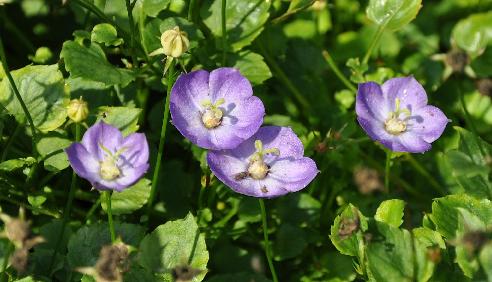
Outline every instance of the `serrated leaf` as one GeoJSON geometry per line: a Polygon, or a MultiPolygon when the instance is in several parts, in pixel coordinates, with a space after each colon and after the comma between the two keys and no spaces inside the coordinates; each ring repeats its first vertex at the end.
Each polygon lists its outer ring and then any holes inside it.
{"type": "Polygon", "coordinates": [[[474,14],[458,22],[453,29],[452,34],[452,38],[458,47],[468,52],[473,56],[479,55],[492,40],[492,12],[484,13],[474,14]]]}
{"type": "Polygon", "coordinates": [[[59,134],[52,134],[42,137],[36,144],[36,148],[39,153],[44,160],[44,166],[46,170],[57,172],[55,171],[60,171],[68,167],[69,165],[68,159],[66,154],[63,150],[71,145],[72,141],[65,137],[59,134]]]}
{"type": "Polygon", "coordinates": [[[374,219],[378,221],[383,222],[390,225],[394,227],[399,227],[403,222],[403,215],[405,203],[404,201],[397,199],[393,199],[391,200],[387,200],[381,203],[376,212],[374,219]]]}
{"type": "MultiPolygon", "coordinates": [[[[134,186],[129,187],[121,192],[113,192],[111,196],[111,209],[114,215],[129,214],[139,209],[145,205],[150,194],[151,185],[151,181],[147,179],[143,178],[133,185],[134,186]]],[[[106,203],[102,200],[101,205],[105,212],[107,208],[106,203]]]]}
{"type": "Polygon", "coordinates": [[[368,271],[375,281],[387,282],[398,281],[414,281],[415,275],[413,261],[414,257],[412,237],[409,231],[403,229],[399,229],[385,223],[376,221],[375,224],[377,230],[375,234],[372,234],[373,238],[367,246],[367,263],[368,271]]]}
{"type": "Polygon", "coordinates": [[[135,79],[135,74],[129,70],[121,68],[117,68],[107,61],[105,53],[99,45],[94,42],[87,46],[73,41],[66,41],[63,45],[61,55],[64,58],[66,70],[70,72],[71,78],[80,78],[103,83],[109,86],[112,85],[118,85],[125,86],[135,79]]]}
{"type": "Polygon", "coordinates": [[[422,227],[412,229],[412,233],[414,237],[415,263],[416,263],[416,280],[424,282],[429,280],[433,275],[435,267],[440,261],[441,253],[441,249],[445,249],[446,247],[445,243],[440,234],[433,230],[422,227]]]}
{"type": "MultiPolygon", "coordinates": [[[[262,31],[263,27],[269,16],[269,8],[272,1],[256,0],[228,0],[226,3],[226,30],[228,50],[233,51],[237,51],[250,44],[262,31]]],[[[201,14],[205,24],[212,32],[217,39],[216,44],[217,48],[222,49],[222,45],[221,0],[206,0],[202,5],[201,14]]]]}
{"type": "Polygon", "coordinates": [[[418,12],[421,7],[422,0],[370,0],[366,11],[368,18],[377,24],[391,30],[396,30],[401,28],[413,20],[417,16],[418,12]]]}
{"type": "Polygon", "coordinates": [[[0,164],[0,171],[4,171],[8,172],[16,170],[23,168],[27,166],[32,166],[36,161],[37,160],[32,157],[28,157],[24,158],[21,158],[8,160],[1,163],[0,164]]]}
{"type": "Polygon", "coordinates": [[[232,54],[227,57],[229,65],[239,70],[241,74],[245,76],[253,85],[258,85],[262,83],[273,76],[268,66],[264,61],[263,57],[256,53],[249,51],[243,51],[236,54],[232,54]]]}
{"type": "Polygon", "coordinates": [[[138,124],[138,120],[142,109],[137,108],[123,107],[100,107],[98,115],[99,116],[98,120],[102,120],[107,123],[119,128],[124,136],[137,131],[139,127],[138,124]]]}
{"type": "Polygon", "coordinates": [[[168,0],[143,0],[142,6],[144,13],[148,16],[152,17],[156,17],[162,10],[166,9],[169,4],[172,1],[168,0]]]}
{"type": "Polygon", "coordinates": [[[122,44],[123,40],[119,38],[118,39],[116,27],[111,26],[113,25],[106,23],[102,23],[104,24],[99,24],[95,26],[94,27],[91,34],[91,41],[93,41],[99,43],[105,44],[105,46],[118,46],[122,44]]]}
{"type": "Polygon", "coordinates": [[[492,281],[492,243],[489,243],[484,246],[480,252],[479,256],[479,260],[482,267],[482,268],[487,276],[487,280],[490,282],[492,281]]]}
{"type": "Polygon", "coordinates": [[[207,264],[209,256],[206,246],[204,237],[200,232],[197,224],[193,215],[189,214],[183,219],[174,221],[170,221],[157,227],[154,231],[146,236],[141,242],[138,257],[139,263],[146,269],[153,272],[162,274],[163,281],[174,281],[172,277],[172,270],[177,267],[187,265],[200,271],[191,281],[196,282],[202,281],[207,271],[207,264]]]}
{"type": "Polygon", "coordinates": [[[341,212],[343,213],[336,217],[334,223],[331,228],[331,233],[330,238],[334,246],[343,254],[353,256],[360,256],[360,250],[364,248],[363,232],[368,229],[367,220],[357,208],[350,204],[341,212]]]}
{"type": "MultiPolygon", "coordinates": [[[[11,72],[17,87],[24,102],[33,120],[35,127],[39,130],[45,132],[51,131],[62,125],[66,119],[66,107],[69,101],[69,94],[65,90],[63,77],[57,65],[39,65],[35,66],[28,66],[11,72]]],[[[6,78],[0,82],[0,103],[10,114],[15,116],[16,120],[21,123],[27,122],[24,112],[13,91],[8,80],[6,78]]]]}

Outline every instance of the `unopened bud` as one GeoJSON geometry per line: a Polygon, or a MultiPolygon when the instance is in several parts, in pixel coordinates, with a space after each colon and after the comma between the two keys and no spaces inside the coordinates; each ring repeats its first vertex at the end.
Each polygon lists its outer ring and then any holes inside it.
{"type": "Polygon", "coordinates": [[[181,29],[177,26],[172,29],[165,31],[161,36],[161,41],[163,52],[166,56],[170,56],[175,58],[179,57],[188,50],[189,46],[189,40],[186,32],[179,30],[181,29]]]}
{"type": "Polygon", "coordinates": [[[89,113],[88,105],[86,101],[84,101],[81,96],[79,99],[74,99],[70,101],[68,106],[67,109],[67,114],[70,119],[77,123],[82,121],[86,119],[89,113]]]}

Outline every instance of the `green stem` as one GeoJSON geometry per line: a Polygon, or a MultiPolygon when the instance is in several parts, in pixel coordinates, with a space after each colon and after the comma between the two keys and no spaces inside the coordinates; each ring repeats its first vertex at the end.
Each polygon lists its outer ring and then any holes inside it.
{"type": "Polygon", "coordinates": [[[273,71],[275,76],[284,83],[285,86],[291,91],[295,98],[298,102],[306,111],[310,109],[310,106],[308,101],[305,97],[290,80],[277,63],[270,55],[267,51],[260,39],[258,42],[258,46],[262,54],[270,67],[273,71]]]}
{"type": "Polygon", "coordinates": [[[194,14],[195,16],[194,12],[197,1],[195,0],[190,0],[188,10],[188,21],[193,22],[195,21],[194,14]]]}
{"type": "Polygon", "coordinates": [[[261,211],[263,230],[264,235],[265,251],[272,277],[274,282],[278,282],[278,280],[272,259],[272,255],[269,241],[268,237],[268,233],[267,220],[266,211],[264,201],[263,199],[259,199],[259,202],[261,211]]]}
{"type": "MultiPolygon", "coordinates": [[[[70,217],[71,212],[75,193],[76,189],[77,176],[75,172],[76,171],[72,171],[72,175],[70,188],[67,201],[63,214],[62,222],[52,257],[51,258],[50,263],[48,268],[48,272],[51,276],[51,271],[54,265],[55,260],[59,250],[66,226],[70,217]]],[[[75,142],[80,141],[81,130],[80,123],[75,123],[75,142]]]]}
{"type": "Polygon", "coordinates": [[[383,25],[379,25],[375,35],[372,40],[368,49],[363,59],[363,63],[366,64],[367,64],[372,53],[374,48],[376,47],[379,42],[384,31],[386,25],[384,23],[383,25]]]}
{"type": "Polygon", "coordinates": [[[130,51],[132,59],[133,67],[133,68],[137,67],[137,58],[135,52],[135,25],[132,12],[134,7],[130,1],[131,0],[125,0],[127,11],[129,21],[130,29],[130,51]]]}
{"type": "Polygon", "coordinates": [[[465,103],[463,89],[462,91],[461,87],[462,86],[458,87],[460,102],[463,109],[465,115],[465,119],[466,123],[470,128],[474,136],[475,141],[483,157],[485,157],[486,156],[486,152],[481,143],[479,137],[477,130],[474,123],[473,122],[470,113],[469,113],[465,103]]]}
{"type": "Polygon", "coordinates": [[[35,145],[37,140],[37,133],[34,124],[33,120],[28,110],[26,105],[23,100],[21,94],[20,94],[13,78],[11,74],[8,66],[3,44],[2,40],[0,35],[0,55],[4,71],[7,77],[16,97],[18,101],[21,106],[24,113],[29,123],[31,129],[33,140],[32,139],[33,152],[37,152],[36,151],[35,145]]]}
{"type": "Polygon", "coordinates": [[[111,200],[111,191],[103,191],[102,194],[102,198],[103,196],[105,203],[106,201],[106,209],[108,217],[108,225],[110,233],[111,241],[113,243],[117,242],[116,241],[116,237],[113,219],[112,213],[111,200]]]}
{"type": "Polygon", "coordinates": [[[342,82],[347,88],[353,92],[356,92],[357,90],[353,84],[345,77],[336,64],[331,56],[328,51],[324,50],[322,52],[324,59],[335,74],[342,82]]]}
{"type": "Polygon", "coordinates": [[[92,206],[87,213],[85,217],[85,220],[83,220],[87,223],[90,218],[94,213],[100,205],[101,203],[101,198],[98,198],[97,200],[92,206]]]}
{"type": "Polygon", "coordinates": [[[156,196],[156,192],[157,184],[159,177],[160,167],[162,160],[167,126],[169,118],[169,113],[170,97],[171,91],[174,81],[174,68],[175,62],[172,62],[167,73],[167,93],[165,103],[159,142],[157,158],[155,163],[150,193],[147,205],[147,218],[150,223],[150,217],[154,200],[156,196]]]}
{"type": "Polygon", "coordinates": [[[271,22],[273,23],[271,24],[277,24],[285,20],[289,17],[310,7],[316,1],[314,0],[311,1],[305,5],[296,9],[294,9],[285,13],[278,17],[273,19],[271,22]]]}
{"type": "Polygon", "coordinates": [[[1,278],[1,282],[6,282],[8,281],[8,277],[6,271],[10,258],[11,255],[15,248],[15,247],[12,243],[8,242],[9,245],[6,252],[5,251],[4,260],[1,271],[2,275],[1,278]]]}
{"type": "Polygon", "coordinates": [[[226,55],[227,41],[226,22],[226,0],[222,0],[221,5],[221,24],[222,30],[221,28],[222,42],[222,66],[224,67],[226,64],[226,55]]]}
{"type": "Polygon", "coordinates": [[[407,159],[417,172],[424,176],[431,185],[439,194],[443,195],[447,194],[446,193],[441,186],[429,172],[416,160],[415,159],[412,154],[407,154],[407,159]]]}
{"type": "Polygon", "coordinates": [[[388,150],[386,150],[386,154],[385,173],[385,192],[388,193],[389,191],[390,175],[391,159],[392,155],[392,151],[388,150]]]}
{"type": "Polygon", "coordinates": [[[5,146],[5,148],[0,159],[0,163],[1,162],[5,161],[6,158],[15,138],[20,131],[23,127],[21,123],[17,123],[16,127],[15,127],[14,131],[9,137],[5,146]]]}

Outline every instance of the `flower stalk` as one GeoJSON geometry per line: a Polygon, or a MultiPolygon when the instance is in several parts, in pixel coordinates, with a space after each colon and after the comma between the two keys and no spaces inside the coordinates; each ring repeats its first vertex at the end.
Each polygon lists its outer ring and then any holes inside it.
{"type": "Polygon", "coordinates": [[[167,126],[169,119],[170,102],[171,90],[174,83],[174,70],[175,62],[172,62],[167,73],[167,94],[165,102],[162,124],[159,143],[158,152],[155,164],[154,169],[152,180],[151,189],[147,205],[147,218],[150,223],[150,216],[152,209],[152,207],[156,194],[157,185],[159,177],[160,167],[162,160],[165,140],[166,134],[167,126]]]}
{"type": "Polygon", "coordinates": [[[272,255],[268,236],[267,218],[265,206],[263,199],[260,198],[259,201],[261,211],[262,221],[263,231],[264,237],[265,251],[269,267],[271,272],[272,278],[274,282],[278,282],[278,280],[276,272],[273,263],[272,259],[272,255]]]}
{"type": "Polygon", "coordinates": [[[112,213],[111,200],[111,191],[103,191],[102,193],[103,201],[105,201],[106,205],[106,209],[108,217],[108,225],[110,233],[111,241],[112,243],[116,243],[116,238],[114,225],[112,213]]]}
{"type": "Polygon", "coordinates": [[[392,155],[392,151],[390,150],[384,150],[386,151],[386,155],[385,172],[385,182],[384,189],[387,194],[389,191],[390,177],[391,159],[392,155]]]}

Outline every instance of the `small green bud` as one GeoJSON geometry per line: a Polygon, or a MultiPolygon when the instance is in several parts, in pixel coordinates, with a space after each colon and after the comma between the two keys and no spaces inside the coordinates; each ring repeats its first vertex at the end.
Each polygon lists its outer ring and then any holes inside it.
{"type": "Polygon", "coordinates": [[[165,31],[161,36],[161,44],[163,49],[163,53],[167,56],[177,58],[187,51],[189,47],[189,40],[186,32],[179,30],[181,29],[177,26],[172,29],[165,31]]]}
{"type": "Polygon", "coordinates": [[[70,101],[68,106],[67,109],[67,114],[70,119],[77,123],[82,121],[86,119],[89,113],[88,105],[86,101],[84,101],[81,96],[79,99],[74,99],[70,101]]]}

